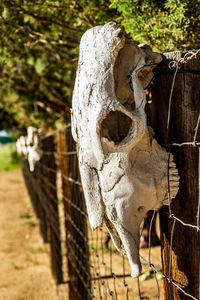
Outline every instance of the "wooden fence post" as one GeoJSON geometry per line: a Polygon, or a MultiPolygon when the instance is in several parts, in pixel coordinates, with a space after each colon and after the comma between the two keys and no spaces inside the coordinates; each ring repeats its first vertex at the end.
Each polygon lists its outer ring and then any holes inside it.
{"type": "MultiPolygon", "coordinates": [[[[38,201],[37,206],[39,222],[40,231],[43,238],[44,243],[48,243],[49,241],[48,232],[48,228],[47,213],[45,205],[46,201],[46,197],[42,191],[43,189],[43,181],[44,181],[42,177],[43,168],[42,168],[41,164],[40,164],[36,163],[34,174],[34,178],[36,182],[35,190],[37,191],[38,197],[38,201]]],[[[40,163],[42,162],[43,157],[41,157],[40,163]]]]}
{"type": "MultiPolygon", "coordinates": [[[[186,224],[197,226],[197,220],[199,197],[199,171],[199,166],[200,148],[196,145],[187,144],[179,146],[172,145],[169,149],[174,156],[174,161],[176,162],[180,177],[180,184],[178,194],[171,204],[171,218],[168,206],[164,206],[160,211],[161,238],[162,250],[163,272],[169,279],[164,279],[165,299],[172,299],[187,300],[191,298],[186,295],[169,280],[171,279],[187,293],[199,300],[199,273],[200,251],[200,234],[195,227],[186,226],[174,217],[179,219],[186,224]]],[[[168,66],[171,59],[180,59],[184,55],[179,52],[165,54],[166,58],[157,70],[152,91],[152,125],[155,131],[156,138],[160,144],[169,145],[174,143],[193,142],[196,133],[196,141],[200,142],[200,129],[196,131],[200,109],[200,58],[194,58],[182,66],[178,71],[174,82],[174,86],[171,100],[169,130],[167,128],[169,101],[175,69],[170,70],[168,66]]]]}
{"type": "Polygon", "coordinates": [[[36,164],[34,172],[31,172],[29,168],[29,164],[27,159],[25,159],[22,155],[21,162],[22,170],[24,179],[30,199],[34,210],[39,221],[39,225],[41,234],[44,242],[47,243],[48,241],[48,237],[47,220],[46,211],[43,205],[42,204],[43,200],[43,196],[40,195],[40,182],[38,176],[38,171],[40,175],[40,173],[41,167],[37,164],[36,164]]]}
{"type": "Polygon", "coordinates": [[[63,130],[60,130],[59,135],[60,168],[62,177],[62,183],[63,199],[65,210],[66,245],[67,249],[68,270],[69,278],[69,299],[78,299],[87,300],[91,299],[91,284],[90,277],[89,254],[87,227],[86,208],[85,208],[83,196],[81,188],[78,182],[80,179],[79,175],[78,162],[76,151],[76,146],[71,134],[71,127],[69,126],[63,130]]]}
{"type": "Polygon", "coordinates": [[[58,284],[63,282],[62,265],[62,259],[60,233],[60,228],[58,210],[57,187],[57,168],[55,160],[55,156],[54,154],[56,150],[55,138],[52,134],[52,136],[46,137],[42,142],[42,149],[44,152],[42,160],[42,175],[44,187],[44,195],[45,199],[42,199],[47,203],[45,203],[47,214],[49,233],[49,237],[51,257],[51,265],[52,273],[57,283],[58,284]]]}

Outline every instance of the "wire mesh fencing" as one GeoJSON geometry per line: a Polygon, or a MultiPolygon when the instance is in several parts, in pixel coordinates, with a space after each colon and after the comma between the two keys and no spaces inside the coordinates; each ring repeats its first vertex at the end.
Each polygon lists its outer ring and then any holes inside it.
{"type": "MultiPolygon", "coordinates": [[[[131,278],[131,270],[126,256],[118,252],[115,248],[105,226],[94,231],[91,231],[88,220],[83,192],[79,173],[76,146],[71,134],[71,125],[42,137],[40,142],[42,153],[41,159],[37,162],[33,173],[29,169],[28,161],[23,155],[21,161],[24,178],[30,197],[32,204],[39,221],[39,226],[44,242],[50,244],[50,256],[52,273],[58,286],[67,286],[62,295],[62,299],[148,299],[148,296],[143,297],[140,280],[131,278]]],[[[151,256],[141,257],[145,271],[152,269],[152,272],[155,276],[155,280],[153,288],[155,290],[154,297],[160,299],[160,291],[156,274],[156,270],[160,277],[160,266],[153,270],[148,261],[151,256]]]]}
{"type": "MultiPolygon", "coordinates": [[[[88,224],[88,220],[78,167],[78,162],[76,146],[71,135],[71,127],[68,126],[50,135],[41,138],[41,146],[43,154],[39,162],[36,164],[34,172],[30,172],[27,159],[22,157],[22,168],[26,184],[34,210],[39,220],[40,229],[44,242],[50,243],[50,253],[52,273],[57,284],[67,285],[68,287],[63,299],[152,299],[143,293],[142,287],[145,283],[140,278],[136,279],[131,278],[131,271],[126,256],[116,251],[111,240],[106,242],[108,235],[107,231],[105,227],[91,231],[88,224]]],[[[144,257],[140,255],[144,272],[149,270],[155,279],[153,284],[155,292],[154,299],[163,299],[160,278],[166,278],[169,284],[173,285],[187,295],[181,284],[173,280],[170,272],[166,274],[160,270],[160,266],[155,265],[152,258],[151,237],[151,227],[150,225],[148,255],[144,257]]],[[[180,220],[183,225],[194,227],[200,229],[196,225],[186,224],[180,220]]],[[[173,227],[175,227],[176,216],[172,215],[174,219],[173,227]]],[[[195,299],[196,298],[188,294],[188,298],[195,299]]],[[[155,216],[155,212],[152,217],[151,224],[155,216]]],[[[170,241],[173,242],[173,233],[170,241]]]]}
{"type": "Polygon", "coordinates": [[[169,299],[198,299],[200,295],[199,290],[200,285],[199,270],[200,253],[199,249],[200,245],[200,237],[199,233],[200,229],[199,219],[200,215],[200,186],[199,182],[200,174],[200,151],[199,147],[200,131],[199,81],[200,67],[200,50],[195,51],[188,51],[187,53],[175,52],[165,54],[165,60],[162,67],[158,68],[155,83],[151,89],[152,95],[154,101],[153,106],[152,121],[159,143],[166,147],[169,153],[168,166],[168,207],[163,207],[160,211],[161,218],[163,273],[165,277],[164,283],[165,293],[169,299]],[[171,201],[171,190],[169,170],[170,159],[173,154],[175,158],[180,178],[178,195],[174,201],[171,201]],[[162,105],[158,105],[162,96],[162,105]]]}
{"type": "MultiPolygon", "coordinates": [[[[43,155],[35,167],[34,172],[30,172],[27,159],[22,156],[22,168],[26,184],[34,210],[39,220],[40,230],[45,243],[49,241],[52,273],[58,285],[66,285],[67,289],[62,299],[158,299],[163,300],[163,293],[162,282],[158,279],[163,278],[165,283],[165,289],[171,288],[171,293],[169,299],[176,299],[178,293],[181,299],[198,299],[193,293],[188,292],[184,276],[177,282],[172,266],[174,264],[173,243],[180,235],[187,249],[187,242],[183,238],[185,230],[190,230],[187,236],[195,238],[197,242],[195,252],[199,252],[199,236],[200,226],[199,222],[200,214],[200,199],[199,192],[200,165],[199,142],[197,141],[200,124],[200,113],[196,111],[193,120],[194,130],[193,137],[190,141],[172,142],[168,143],[169,157],[169,163],[173,147],[180,149],[187,147],[192,148],[191,159],[196,161],[195,168],[190,168],[190,162],[187,156],[181,155],[187,159],[187,164],[181,166],[181,159],[178,163],[181,180],[185,181],[192,175],[195,179],[195,188],[188,187],[190,193],[188,201],[193,197],[197,197],[197,206],[191,208],[193,221],[181,219],[171,203],[170,194],[170,183],[168,187],[169,206],[161,211],[170,223],[170,234],[168,238],[168,244],[163,245],[163,249],[168,252],[168,262],[163,262],[163,270],[155,263],[152,253],[152,225],[155,220],[156,213],[154,212],[150,223],[148,252],[145,256],[140,251],[140,257],[143,267],[143,274],[136,279],[130,278],[131,270],[126,256],[117,252],[108,236],[105,226],[94,231],[90,230],[79,172],[76,146],[71,135],[71,129],[69,125],[46,136],[41,137],[41,147],[43,155]],[[148,271],[153,277],[153,288],[155,292],[153,297],[143,292],[144,287],[147,282],[142,280],[142,276],[148,271]]],[[[170,126],[171,118],[172,94],[171,92],[167,116],[167,131],[170,126]]],[[[195,280],[190,273],[191,278],[187,278],[189,285],[195,280]]],[[[175,79],[172,79],[172,91],[175,84],[175,79]]],[[[198,264],[198,254],[194,256],[198,264]]],[[[184,193],[184,189],[180,187],[181,193],[184,193]]],[[[173,77],[176,77],[178,70],[173,77]]],[[[189,256],[188,260],[193,259],[189,256]]]]}

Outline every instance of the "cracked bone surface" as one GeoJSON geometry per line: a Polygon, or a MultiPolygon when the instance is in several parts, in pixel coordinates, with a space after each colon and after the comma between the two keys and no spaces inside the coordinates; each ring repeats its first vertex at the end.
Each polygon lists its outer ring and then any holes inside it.
{"type": "MultiPolygon", "coordinates": [[[[138,46],[133,42],[125,38],[122,32],[115,23],[111,22],[104,25],[89,29],[82,37],[80,44],[80,54],[73,96],[72,111],[72,134],[78,145],[79,153],[79,164],[83,188],[91,227],[95,229],[105,223],[117,248],[127,254],[132,270],[132,276],[137,277],[141,271],[141,265],[139,257],[140,224],[148,210],[158,210],[163,204],[167,204],[168,178],[168,154],[165,149],[160,146],[153,137],[153,130],[146,123],[145,107],[146,101],[144,89],[149,83],[153,76],[153,64],[158,63],[162,60],[161,55],[153,52],[147,45],[138,46]],[[129,85],[130,73],[131,75],[132,91],[129,85]]],[[[178,191],[179,177],[175,164],[171,157],[169,171],[171,198],[175,197],[178,191]]]]}

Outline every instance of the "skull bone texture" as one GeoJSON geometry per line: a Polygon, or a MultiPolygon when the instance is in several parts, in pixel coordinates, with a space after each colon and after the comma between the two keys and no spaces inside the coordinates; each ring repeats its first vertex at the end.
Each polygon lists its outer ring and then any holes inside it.
{"type": "Polygon", "coordinates": [[[27,141],[26,139],[27,145],[27,156],[29,164],[30,171],[33,172],[35,168],[36,163],[39,161],[42,155],[42,151],[40,148],[39,142],[39,138],[41,134],[41,131],[33,127],[28,127],[27,134],[27,141]]]}
{"type": "MultiPolygon", "coordinates": [[[[78,67],[73,95],[72,112],[72,134],[78,145],[79,164],[82,183],[91,227],[95,229],[105,223],[118,250],[126,253],[131,266],[133,277],[137,277],[141,271],[141,265],[139,257],[140,225],[147,211],[159,209],[167,201],[168,181],[167,175],[168,169],[168,152],[159,145],[153,137],[153,129],[147,126],[145,110],[146,98],[144,90],[153,77],[152,67],[163,59],[160,54],[152,52],[150,47],[146,45],[139,47],[133,42],[125,38],[122,32],[115,23],[111,22],[104,25],[89,29],[82,37],[80,44],[80,51],[78,67]],[[129,86],[131,73],[131,87],[129,86]]],[[[178,190],[179,178],[175,164],[171,159],[170,166],[171,198],[175,197],[178,190]]]]}
{"type": "Polygon", "coordinates": [[[27,137],[24,136],[20,136],[16,143],[17,152],[21,155],[23,155],[26,159],[28,154],[27,149],[27,142],[26,144],[27,137]]]}

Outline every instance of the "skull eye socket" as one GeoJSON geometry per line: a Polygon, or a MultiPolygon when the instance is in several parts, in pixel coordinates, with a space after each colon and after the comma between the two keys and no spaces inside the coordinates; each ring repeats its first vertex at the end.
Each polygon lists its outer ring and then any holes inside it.
{"type": "Polygon", "coordinates": [[[133,120],[131,119],[125,114],[120,111],[111,111],[102,122],[101,125],[101,138],[103,137],[113,142],[117,145],[121,144],[125,144],[130,141],[124,141],[127,136],[128,136],[131,129],[133,129],[134,125],[133,120]]]}

